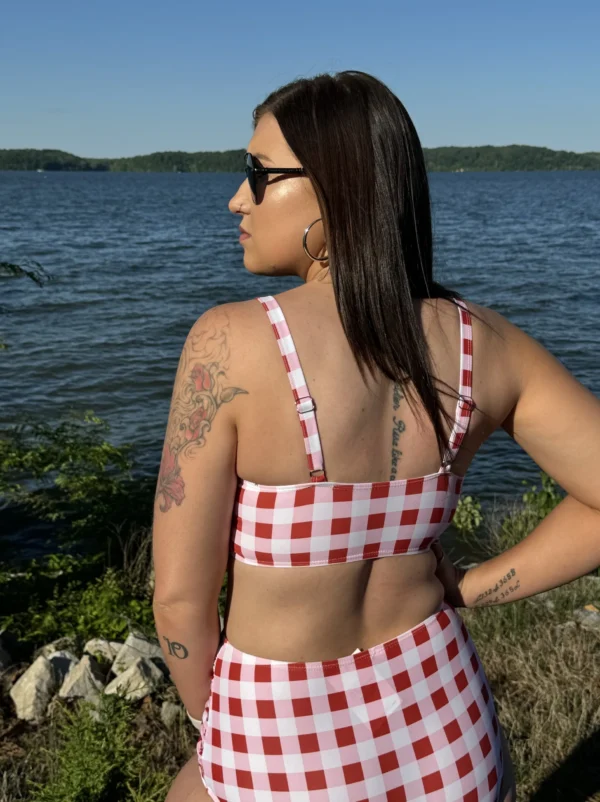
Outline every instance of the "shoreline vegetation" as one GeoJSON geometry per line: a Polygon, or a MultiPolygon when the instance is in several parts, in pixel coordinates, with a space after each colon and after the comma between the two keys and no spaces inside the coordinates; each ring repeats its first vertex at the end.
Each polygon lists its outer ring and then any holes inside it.
{"type": "MultiPolygon", "coordinates": [[[[42,149],[0,149],[0,171],[40,171],[45,172],[64,171],[123,172],[244,172],[241,168],[244,150],[212,151],[190,153],[181,151],[165,151],[125,158],[92,158],[80,157],[60,150],[42,149]]],[[[600,170],[600,152],[579,153],[525,145],[452,147],[423,148],[428,172],[532,171],[551,171],[600,170]]]]}

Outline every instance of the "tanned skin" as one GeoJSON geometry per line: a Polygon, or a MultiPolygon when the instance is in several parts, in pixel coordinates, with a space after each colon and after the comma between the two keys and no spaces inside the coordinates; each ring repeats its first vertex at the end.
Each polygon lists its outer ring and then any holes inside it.
{"type": "Polygon", "coordinates": [[[174,503],[179,506],[183,503],[185,496],[185,486],[180,469],[180,456],[193,457],[197,449],[203,447],[211,430],[213,420],[222,404],[229,402],[239,393],[248,394],[243,388],[228,386],[227,373],[229,358],[229,317],[219,309],[218,314],[211,316],[211,323],[188,338],[182,352],[177,371],[167,430],[164,443],[156,490],[155,501],[162,497],[162,502],[159,506],[160,512],[167,513],[174,503]]]}
{"type": "MultiPolygon", "coordinates": [[[[393,481],[397,478],[396,475],[399,460],[402,454],[398,447],[401,433],[405,431],[405,423],[394,415],[393,419],[391,460],[392,466],[390,476],[390,481],[393,481]]],[[[399,409],[400,403],[404,396],[400,387],[398,384],[394,384],[393,395],[393,407],[395,412],[399,409]]]]}
{"type": "MultiPolygon", "coordinates": [[[[229,316],[218,307],[194,326],[184,344],[177,369],[155,495],[155,516],[157,507],[165,515],[175,505],[181,507],[186,498],[186,488],[181,472],[182,457],[188,460],[198,458],[198,450],[206,445],[215,417],[222,405],[229,402],[239,393],[248,393],[242,388],[229,385],[227,377],[229,362],[229,316]]],[[[189,657],[191,645],[186,645],[176,638],[162,634],[169,668],[173,671],[173,664],[170,660],[182,661],[189,657]]]]}

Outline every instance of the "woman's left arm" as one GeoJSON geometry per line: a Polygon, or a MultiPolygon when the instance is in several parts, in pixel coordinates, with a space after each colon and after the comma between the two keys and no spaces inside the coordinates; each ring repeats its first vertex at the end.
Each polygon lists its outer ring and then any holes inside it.
{"type": "Polygon", "coordinates": [[[231,520],[237,482],[236,467],[237,430],[230,402],[238,395],[248,391],[233,385],[228,374],[231,346],[231,325],[237,304],[227,304],[207,310],[192,327],[182,349],[174,384],[154,503],[152,538],[152,549],[155,577],[153,608],[157,633],[170,673],[185,707],[192,718],[201,719],[208,698],[213,664],[219,643],[220,631],[217,604],[228,557],[231,520]]]}
{"type": "Polygon", "coordinates": [[[457,590],[462,606],[469,608],[501,604],[533,596],[566,584],[595,570],[600,564],[600,511],[584,504],[568,494],[525,538],[504,552],[463,572],[457,590]]]}

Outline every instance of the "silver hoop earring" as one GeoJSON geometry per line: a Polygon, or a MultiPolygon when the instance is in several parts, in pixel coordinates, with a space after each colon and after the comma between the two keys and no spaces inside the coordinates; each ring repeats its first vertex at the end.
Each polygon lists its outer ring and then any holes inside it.
{"type": "Polygon", "coordinates": [[[318,218],[314,221],[305,229],[303,237],[303,248],[306,254],[311,260],[320,262],[328,260],[328,256],[322,257],[321,258],[315,257],[308,251],[307,244],[307,239],[308,233],[311,227],[322,218],[318,218]]]}

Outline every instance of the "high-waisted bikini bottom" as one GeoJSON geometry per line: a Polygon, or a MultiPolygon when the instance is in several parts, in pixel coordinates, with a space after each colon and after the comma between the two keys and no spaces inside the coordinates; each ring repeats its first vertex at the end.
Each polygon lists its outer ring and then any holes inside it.
{"type": "Polygon", "coordinates": [[[204,712],[197,752],[202,781],[214,802],[460,802],[497,802],[501,784],[503,763],[499,725],[490,688],[475,647],[457,610],[443,601],[441,609],[408,631],[359,653],[320,662],[288,662],[266,659],[242,652],[225,639],[215,658],[210,694],[204,712]]]}

